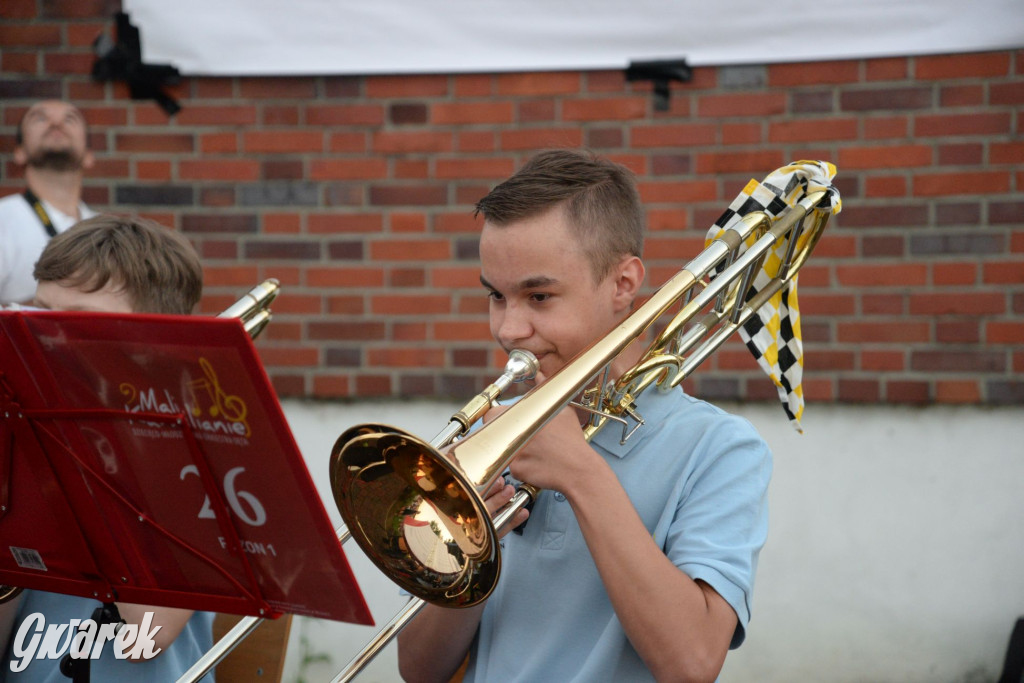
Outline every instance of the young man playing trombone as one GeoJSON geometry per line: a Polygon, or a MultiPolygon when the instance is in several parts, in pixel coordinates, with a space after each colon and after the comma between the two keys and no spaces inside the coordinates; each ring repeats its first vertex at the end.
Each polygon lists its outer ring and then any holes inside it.
{"type": "MultiPolygon", "coordinates": [[[[604,429],[588,444],[581,429],[589,414],[572,406],[562,410],[526,444],[509,466],[513,477],[543,489],[520,533],[507,533],[527,519],[525,511],[504,529],[501,577],[493,594],[483,604],[460,610],[428,605],[399,637],[399,665],[406,680],[448,680],[469,652],[468,681],[568,681],[715,680],[728,650],[742,643],[750,615],[751,592],[758,555],[767,535],[767,487],[771,471],[771,452],[750,424],[679,391],[646,391],[635,407],[646,423],[621,446],[619,429],[604,429]]],[[[646,275],[641,258],[643,219],[634,180],[626,168],[583,153],[561,150],[540,153],[476,205],[485,220],[480,240],[481,280],[489,296],[491,333],[505,350],[526,349],[539,359],[538,383],[547,380],[593,342],[605,336],[628,316],[646,275]]],[[[611,365],[612,380],[634,364],[643,352],[643,341],[630,345],[611,365]]],[[[500,480],[486,495],[492,514],[512,497],[513,488],[500,480]]]]}

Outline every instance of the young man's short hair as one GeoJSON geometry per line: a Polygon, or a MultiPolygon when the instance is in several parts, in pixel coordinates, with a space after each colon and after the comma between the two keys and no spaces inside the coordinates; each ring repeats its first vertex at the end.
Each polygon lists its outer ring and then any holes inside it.
{"type": "Polygon", "coordinates": [[[644,218],[633,174],[625,167],[587,152],[565,149],[542,151],[530,159],[512,176],[497,186],[476,205],[476,213],[495,226],[500,227],[534,216],[562,204],[589,260],[596,280],[601,280],[622,257],[627,255],[642,256],[644,218]]]}
{"type": "Polygon", "coordinates": [[[50,240],[35,266],[34,275],[38,282],[57,282],[91,292],[100,290],[110,282],[128,294],[135,312],[171,314],[190,314],[201,297],[203,277],[200,259],[192,245],[184,236],[148,219],[100,215],[80,222],[50,240]]]}

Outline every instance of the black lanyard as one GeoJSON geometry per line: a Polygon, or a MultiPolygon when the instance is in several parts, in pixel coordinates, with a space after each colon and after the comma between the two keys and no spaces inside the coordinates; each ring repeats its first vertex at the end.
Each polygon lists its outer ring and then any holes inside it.
{"type": "Polygon", "coordinates": [[[40,200],[30,189],[26,189],[22,194],[32,208],[42,224],[50,238],[56,236],[57,232],[50,218],[40,200]]]}

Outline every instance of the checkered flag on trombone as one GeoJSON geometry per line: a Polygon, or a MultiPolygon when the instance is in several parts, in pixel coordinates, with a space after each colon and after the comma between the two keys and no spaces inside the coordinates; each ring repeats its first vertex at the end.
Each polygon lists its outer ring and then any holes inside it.
{"type": "MultiPolygon", "coordinates": [[[[795,429],[802,433],[800,422],[804,405],[802,383],[803,353],[797,292],[797,279],[796,275],[740,328],[740,335],[760,366],[771,379],[777,388],[782,405],[795,429]]],[[[831,182],[837,171],[833,164],[822,161],[796,161],[773,172],[762,183],[752,179],[706,234],[707,245],[751,212],[763,211],[775,220],[810,191],[827,190],[829,195],[814,209],[816,213],[826,212],[834,215],[842,209],[840,197],[831,182]]],[[[782,240],[766,255],[763,266],[754,278],[748,299],[762,289],[777,274],[785,256],[786,242],[782,240]]],[[[754,243],[759,235],[751,234],[741,250],[754,243]]],[[[798,249],[808,235],[803,231],[798,239],[798,249]]],[[[808,221],[815,219],[812,212],[803,220],[808,221]]]]}

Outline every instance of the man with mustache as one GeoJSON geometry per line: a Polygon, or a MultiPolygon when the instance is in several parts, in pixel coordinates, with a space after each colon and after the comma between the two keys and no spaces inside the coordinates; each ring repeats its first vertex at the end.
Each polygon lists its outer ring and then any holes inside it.
{"type": "Polygon", "coordinates": [[[95,215],[81,200],[84,173],[94,165],[94,156],[88,149],[86,120],[80,110],[67,102],[56,100],[44,100],[31,105],[19,122],[13,156],[15,163],[24,168],[26,190],[22,193],[0,199],[0,305],[26,302],[32,299],[36,285],[32,274],[35,262],[51,237],[63,232],[79,221],[95,215]]]}

